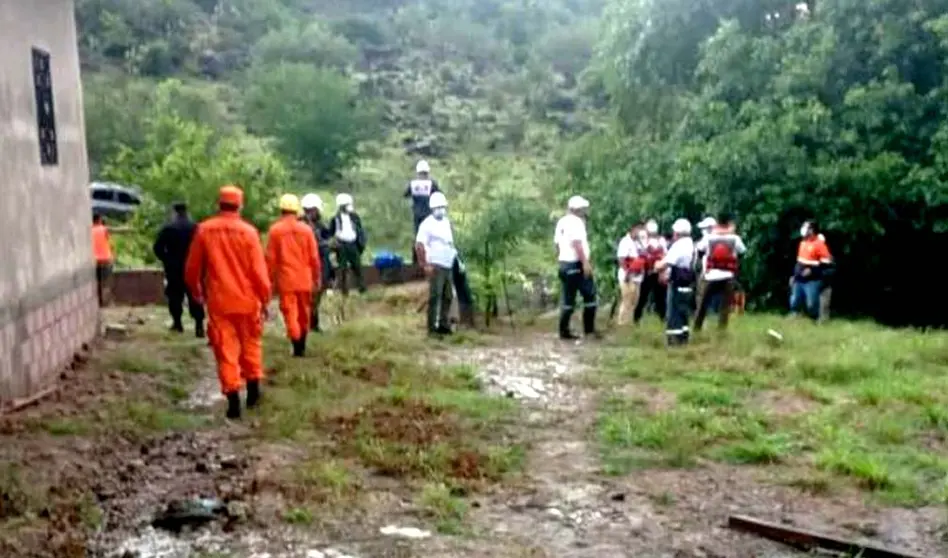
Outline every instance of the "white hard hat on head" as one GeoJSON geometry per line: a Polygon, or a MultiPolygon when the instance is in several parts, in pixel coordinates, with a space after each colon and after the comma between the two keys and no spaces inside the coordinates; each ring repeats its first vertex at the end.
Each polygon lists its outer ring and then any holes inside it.
{"type": "Polygon", "coordinates": [[[589,201],[579,195],[570,197],[567,204],[568,209],[573,210],[583,209],[588,208],[590,204],[589,201]]]}
{"type": "Polygon", "coordinates": [[[659,229],[657,223],[654,219],[650,219],[646,224],[645,228],[648,234],[657,234],[659,229]]]}
{"type": "Polygon", "coordinates": [[[441,208],[446,208],[448,205],[446,198],[444,194],[440,192],[435,192],[430,195],[429,201],[429,205],[430,209],[441,208]]]}
{"type": "Polygon", "coordinates": [[[672,230],[674,233],[682,235],[687,235],[691,233],[692,227],[691,223],[687,219],[683,219],[679,218],[673,223],[672,230]]]}
{"type": "Polygon", "coordinates": [[[429,163],[425,160],[420,160],[416,165],[416,173],[426,173],[430,172],[430,167],[429,163]]]}
{"type": "Polygon", "coordinates": [[[336,200],[336,206],[340,207],[353,204],[353,199],[351,195],[343,193],[337,195],[336,200]]]}
{"type": "Polygon", "coordinates": [[[705,218],[700,222],[698,224],[698,228],[702,229],[711,228],[717,225],[717,221],[711,216],[705,218]]]}
{"type": "Polygon", "coordinates": [[[323,203],[321,199],[317,194],[313,193],[309,193],[303,196],[301,201],[301,205],[304,210],[311,209],[317,209],[321,211],[323,210],[323,203]]]}

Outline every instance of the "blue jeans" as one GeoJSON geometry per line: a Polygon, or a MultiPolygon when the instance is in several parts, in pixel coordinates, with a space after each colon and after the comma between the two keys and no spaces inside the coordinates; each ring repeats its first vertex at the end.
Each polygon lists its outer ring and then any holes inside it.
{"type": "Polygon", "coordinates": [[[807,314],[814,319],[819,319],[820,299],[821,281],[817,280],[812,280],[803,282],[795,280],[791,291],[790,302],[790,311],[796,313],[802,304],[807,314]]]}

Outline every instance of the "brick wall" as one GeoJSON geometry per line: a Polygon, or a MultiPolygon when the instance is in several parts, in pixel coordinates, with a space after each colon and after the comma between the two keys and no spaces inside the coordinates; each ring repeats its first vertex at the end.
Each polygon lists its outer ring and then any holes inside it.
{"type": "Polygon", "coordinates": [[[67,291],[27,309],[0,329],[0,406],[9,400],[29,396],[55,383],[60,372],[71,363],[76,353],[80,351],[85,343],[94,338],[98,325],[98,310],[95,281],[67,291]]]}

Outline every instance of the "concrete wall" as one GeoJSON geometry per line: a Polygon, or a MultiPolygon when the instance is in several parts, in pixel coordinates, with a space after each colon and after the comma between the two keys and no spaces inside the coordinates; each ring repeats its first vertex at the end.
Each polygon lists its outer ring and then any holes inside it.
{"type": "Polygon", "coordinates": [[[37,392],[53,381],[60,368],[70,361],[75,351],[96,334],[97,308],[91,250],[88,173],[73,0],[0,0],[0,195],[0,395],[0,403],[37,392]],[[58,163],[41,165],[32,56],[33,47],[49,52],[58,149],[58,163]]]}

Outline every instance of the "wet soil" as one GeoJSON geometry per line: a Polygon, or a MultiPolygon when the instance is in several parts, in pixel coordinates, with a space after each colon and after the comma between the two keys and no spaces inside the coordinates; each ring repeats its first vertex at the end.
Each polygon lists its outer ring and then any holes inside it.
{"type": "MultiPolygon", "coordinates": [[[[593,430],[598,393],[583,377],[588,346],[562,343],[549,335],[524,333],[495,346],[453,348],[433,358],[474,368],[487,391],[519,400],[526,410],[521,432],[530,444],[524,475],[469,497],[470,532],[462,536],[431,535],[423,538],[381,534],[384,526],[432,528],[411,501],[418,488],[403,480],[411,471],[354,471],[364,498],[349,505],[331,504],[304,528],[287,521],[285,514],[313,494],[293,494],[282,479],[288,465],[306,458],[309,449],[296,445],[261,444],[252,439],[253,420],[233,426],[220,420],[219,397],[211,368],[180,405],[212,422],[198,431],[141,433],[103,428],[84,435],[51,434],[39,425],[93,416],[115,399],[160,397],[162,388],[154,378],[101,368],[95,357],[65,374],[60,394],[20,413],[0,418],[0,463],[24,465],[5,469],[0,484],[0,517],[26,516],[31,527],[0,531],[0,555],[33,558],[178,558],[222,556],[263,558],[474,557],[650,557],[787,558],[803,554],[724,527],[728,514],[736,513],[909,549],[930,557],[947,556],[944,510],[887,508],[867,503],[858,492],[815,493],[774,480],[793,471],[702,463],[690,470],[646,470],[624,477],[610,477],[601,472],[593,430]],[[228,512],[210,527],[175,535],[152,527],[151,520],[168,502],[203,497],[221,499],[228,512]]],[[[456,444],[451,470],[456,479],[480,479],[488,474],[484,456],[465,449],[456,425],[436,408],[411,400],[372,405],[344,416],[312,418],[330,424],[341,452],[357,429],[372,429],[374,436],[392,444],[456,444]]],[[[357,372],[380,384],[388,381],[383,368],[357,372]]],[[[100,355],[114,349],[120,342],[107,342],[95,351],[100,355]]],[[[654,392],[656,406],[666,405],[661,392],[654,392]]]]}

